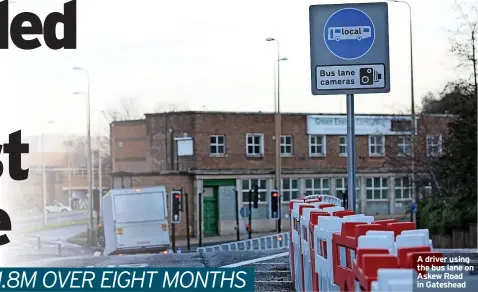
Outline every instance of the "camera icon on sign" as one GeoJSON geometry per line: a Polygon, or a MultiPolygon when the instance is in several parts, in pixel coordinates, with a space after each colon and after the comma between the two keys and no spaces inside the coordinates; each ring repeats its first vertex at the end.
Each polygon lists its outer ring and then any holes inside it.
{"type": "Polygon", "coordinates": [[[379,73],[371,68],[360,68],[359,74],[360,78],[360,84],[363,85],[371,85],[376,82],[377,82],[382,79],[382,74],[379,73]]]}

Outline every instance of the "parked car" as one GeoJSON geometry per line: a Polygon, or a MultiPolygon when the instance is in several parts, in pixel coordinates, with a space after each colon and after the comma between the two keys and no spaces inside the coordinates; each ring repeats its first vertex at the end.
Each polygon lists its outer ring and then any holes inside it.
{"type": "Polygon", "coordinates": [[[63,203],[58,202],[56,203],[55,203],[46,207],[47,212],[52,213],[67,212],[71,212],[72,210],[72,208],[68,206],[61,204],[63,203]]]}

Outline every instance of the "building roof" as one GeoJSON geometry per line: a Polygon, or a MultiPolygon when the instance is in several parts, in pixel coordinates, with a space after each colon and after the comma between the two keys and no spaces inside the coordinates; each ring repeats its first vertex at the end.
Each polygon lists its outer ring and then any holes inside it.
{"type": "MultiPolygon", "coordinates": [[[[161,116],[167,114],[175,115],[182,114],[203,114],[210,115],[219,114],[224,115],[222,114],[239,115],[255,115],[260,114],[271,115],[275,112],[266,112],[262,111],[254,112],[225,111],[176,111],[174,112],[152,113],[147,113],[143,114],[147,117],[150,116],[161,116]]],[[[301,112],[303,113],[295,112],[281,112],[281,115],[321,115],[326,116],[335,115],[346,116],[346,113],[309,113],[301,112]]],[[[408,114],[393,114],[377,113],[373,114],[365,113],[355,113],[356,116],[383,116],[390,117],[397,116],[395,117],[407,116],[411,116],[408,114]]],[[[429,116],[446,116],[450,117],[453,115],[447,114],[426,114],[429,116]]],[[[142,120],[135,120],[138,121],[144,121],[142,120]]],[[[129,120],[124,122],[130,122],[129,120]]]]}
{"type": "MultiPolygon", "coordinates": [[[[145,119],[126,120],[120,121],[115,121],[111,123],[111,125],[118,124],[140,124],[145,122],[145,120],[152,117],[168,115],[196,115],[194,114],[203,115],[262,115],[273,115],[275,112],[256,111],[258,112],[243,111],[245,112],[235,111],[170,111],[172,112],[150,113],[144,113],[145,119]]],[[[346,113],[309,113],[301,112],[303,113],[293,112],[281,112],[281,116],[346,116],[346,113]]],[[[410,117],[410,114],[393,114],[377,113],[373,114],[367,113],[355,113],[356,117],[366,116],[385,117],[410,117]]],[[[426,114],[427,116],[444,117],[454,117],[450,114],[426,114]]],[[[416,117],[418,117],[422,114],[416,114],[416,117]]]]}

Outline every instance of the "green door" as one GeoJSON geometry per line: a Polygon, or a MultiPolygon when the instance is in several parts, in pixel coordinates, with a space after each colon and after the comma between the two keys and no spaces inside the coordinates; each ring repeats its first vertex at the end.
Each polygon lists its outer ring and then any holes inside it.
{"type": "Polygon", "coordinates": [[[217,200],[218,196],[218,187],[205,187],[203,195],[203,204],[204,232],[204,236],[218,236],[218,204],[217,200]]]}

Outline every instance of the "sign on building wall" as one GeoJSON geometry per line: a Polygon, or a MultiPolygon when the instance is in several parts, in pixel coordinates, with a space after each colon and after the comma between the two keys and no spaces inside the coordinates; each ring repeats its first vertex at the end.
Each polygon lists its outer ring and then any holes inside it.
{"type": "MultiPolygon", "coordinates": [[[[375,134],[392,135],[398,135],[411,134],[411,131],[392,131],[392,121],[411,121],[411,117],[375,116],[355,116],[355,135],[371,135],[375,134]]],[[[307,117],[307,134],[312,135],[347,135],[347,117],[339,115],[311,115],[307,117]]]]}
{"type": "Polygon", "coordinates": [[[175,138],[175,139],[177,142],[177,155],[180,156],[190,156],[194,155],[193,139],[190,137],[184,137],[180,138],[175,138]]]}

